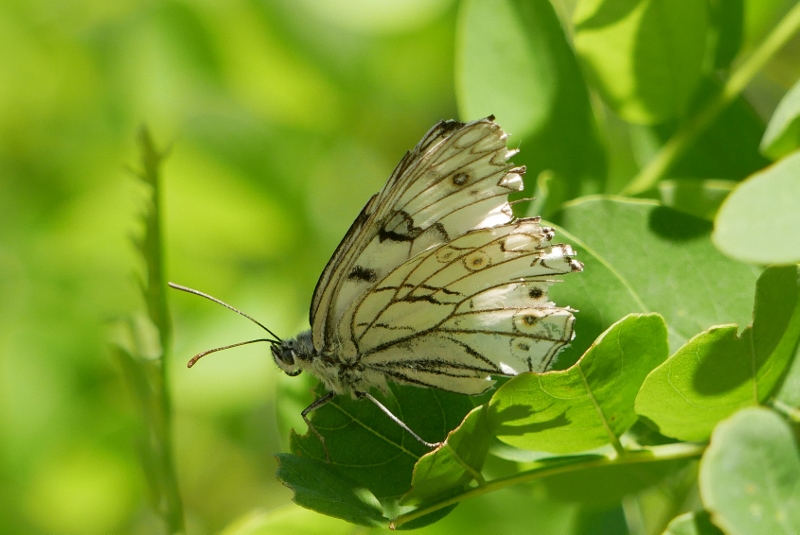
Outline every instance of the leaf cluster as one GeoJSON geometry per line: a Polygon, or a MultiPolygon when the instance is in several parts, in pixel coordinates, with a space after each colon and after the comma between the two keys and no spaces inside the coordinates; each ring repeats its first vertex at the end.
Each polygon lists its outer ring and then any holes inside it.
{"type": "MultiPolygon", "coordinates": [[[[295,491],[296,503],[359,524],[416,527],[436,520],[462,500],[539,479],[564,500],[605,504],[659,483],[687,468],[688,461],[702,458],[700,485],[715,481],[722,472],[742,487],[749,485],[748,474],[709,464],[708,441],[725,455],[734,455],[742,447],[736,430],[713,439],[720,422],[745,432],[753,422],[736,427],[737,418],[757,419],[759,425],[776,426],[790,441],[780,446],[764,438],[759,447],[773,455],[772,448],[794,448],[788,426],[768,411],[758,408],[781,398],[780,384],[790,366],[800,332],[800,271],[794,266],[768,268],[757,280],[753,271],[715,251],[707,222],[649,202],[594,199],[570,205],[563,216],[577,228],[599,214],[624,223],[632,243],[649,243],[647,254],[631,256],[624,248],[586,230],[583,241],[574,243],[587,266],[579,284],[562,284],[563,299],[578,306],[589,331],[593,326],[603,331],[591,342],[576,340],[572,352],[586,348],[572,366],[542,374],[523,373],[502,385],[486,400],[409,387],[393,387],[392,408],[413,428],[433,440],[446,439],[443,446],[429,453],[372,405],[340,397],[314,415],[313,423],[326,438],[332,461],[327,463],[320,441],[312,434],[292,437],[293,454],[280,454],[279,478],[295,491]],[[675,234],[664,236],[654,221],[660,217],[682,230],[702,263],[676,253],[675,234]],[[494,478],[483,473],[487,459],[494,456],[517,462],[512,472],[494,478]],[[643,276],[655,262],[669,265],[669,280],[643,276]],[[749,287],[755,292],[755,301],[743,299],[724,288],[749,287]],[[449,425],[466,414],[461,424],[448,434],[449,425]],[[605,326],[616,311],[625,317],[605,326]],[[751,324],[733,323],[752,313],[751,324]],[[714,326],[692,332],[692,326],[704,323],[714,326]],[[586,293],[581,286],[597,289],[586,293]]],[[[789,514],[793,497],[771,505],[789,514]]],[[[766,481],[781,481],[777,474],[759,473],[766,481]]],[[[715,511],[703,494],[705,507],[715,511]]],[[[740,507],[725,501],[726,507],[740,507]]]]}
{"type": "Polygon", "coordinates": [[[655,486],[670,494],[666,511],[647,519],[647,533],[780,533],[800,530],[800,460],[791,422],[797,420],[799,369],[795,355],[800,332],[800,288],[797,191],[800,102],[796,85],[777,109],[765,131],[741,92],[748,81],[800,26],[800,8],[794,7],[760,40],[745,34],[741,2],[626,0],[579,1],[570,19],[547,2],[471,0],[461,3],[457,39],[456,93],[465,119],[494,113],[507,130],[520,136],[529,177],[537,177],[532,214],[543,213],[557,225],[557,236],[574,247],[586,270],[551,289],[554,302],[577,309],[577,337],[547,374],[520,374],[479,399],[396,385],[384,403],[427,441],[445,441],[436,451],[428,451],[371,405],[339,397],[315,413],[312,421],[329,445],[330,463],[316,435],[291,436],[291,454],[280,454],[278,476],[302,506],[357,524],[405,529],[418,528],[438,521],[462,501],[515,485],[539,481],[556,499],[583,504],[617,503],[655,486]],[[592,194],[623,193],[629,198],[592,194]]]}

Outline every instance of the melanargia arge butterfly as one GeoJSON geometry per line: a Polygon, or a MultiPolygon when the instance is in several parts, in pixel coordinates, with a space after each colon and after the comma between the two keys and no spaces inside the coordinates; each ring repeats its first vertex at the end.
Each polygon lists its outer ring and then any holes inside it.
{"type": "MultiPolygon", "coordinates": [[[[551,244],[554,230],[540,225],[540,217],[515,219],[507,195],[522,190],[525,167],[515,167],[507,161],[518,151],[506,149],[507,134],[490,117],[472,122],[442,121],[435,125],[411,152],[404,156],[384,187],[368,201],[327,264],[317,284],[310,308],[311,330],[284,341],[262,326],[273,338],[245,342],[201,353],[189,365],[208,353],[257,341],[269,341],[274,362],[291,377],[305,370],[316,376],[329,391],[301,412],[310,429],[324,441],[308,420],[308,413],[341,394],[370,400],[424,445],[437,446],[423,440],[369,393],[373,388],[386,392],[390,382],[476,395],[492,387],[491,376],[510,376],[529,371],[546,371],[559,350],[573,338],[573,310],[550,303],[547,292],[555,276],[583,270],[569,245],[551,244]]],[[[222,303],[200,292],[172,285],[222,303]]]]}

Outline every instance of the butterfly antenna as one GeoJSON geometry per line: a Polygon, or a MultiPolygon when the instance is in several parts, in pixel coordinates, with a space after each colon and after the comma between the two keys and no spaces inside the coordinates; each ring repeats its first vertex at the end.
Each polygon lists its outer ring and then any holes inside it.
{"type": "MultiPolygon", "coordinates": [[[[259,341],[267,341],[275,343],[279,343],[283,341],[268,328],[254,318],[230,305],[206,293],[184,286],[169,282],[168,285],[173,288],[182,291],[203,297],[211,301],[223,306],[248,319],[260,327],[274,338],[274,340],[260,339],[215,349],[202,353],[191,360],[195,361],[206,354],[248,343],[259,341]]],[[[190,366],[195,362],[190,362],[190,366]]]]}
{"type": "Polygon", "coordinates": [[[202,352],[196,355],[187,363],[187,367],[189,368],[193,367],[196,362],[201,358],[209,354],[245,345],[258,342],[266,342],[275,343],[275,340],[269,339],[254,339],[229,345],[208,350],[202,352]]]}

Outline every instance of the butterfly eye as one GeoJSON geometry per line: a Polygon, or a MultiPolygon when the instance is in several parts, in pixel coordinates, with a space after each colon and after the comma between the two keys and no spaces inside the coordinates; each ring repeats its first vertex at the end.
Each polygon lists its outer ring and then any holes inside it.
{"type": "Polygon", "coordinates": [[[285,344],[272,344],[271,350],[273,357],[278,365],[283,368],[283,365],[293,366],[295,362],[294,355],[294,351],[289,345],[284,343],[285,344]]]}
{"type": "Polygon", "coordinates": [[[302,368],[298,362],[296,362],[297,354],[294,341],[290,340],[279,343],[273,344],[271,348],[271,351],[276,364],[289,376],[295,376],[301,374],[302,368]]]}

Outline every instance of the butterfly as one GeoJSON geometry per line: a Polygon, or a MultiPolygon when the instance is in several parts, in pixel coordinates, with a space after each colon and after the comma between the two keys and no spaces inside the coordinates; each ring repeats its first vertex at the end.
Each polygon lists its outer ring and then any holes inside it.
{"type": "Polygon", "coordinates": [[[513,166],[508,160],[519,151],[506,148],[507,135],[491,116],[468,123],[449,120],[435,124],[415,147],[403,157],[383,188],[370,199],[352,224],[323,271],[313,294],[310,312],[310,330],[284,341],[251,317],[204,293],[171,283],[172,287],[207,297],[251,319],[273,336],[206,351],[191,359],[189,366],[208,353],[253,342],[268,341],[275,364],[290,377],[308,371],[321,381],[328,392],[302,411],[303,419],[324,444],[324,439],[308,420],[308,414],[341,394],[369,400],[426,447],[438,446],[421,438],[369,392],[388,391],[388,382],[476,395],[492,387],[492,376],[512,376],[522,372],[544,372],[550,367],[560,349],[574,338],[574,310],[548,301],[548,287],[558,280],[553,277],[583,270],[569,245],[553,244],[554,230],[541,225],[539,217],[515,218],[507,195],[523,190],[524,166],[513,166]]]}

